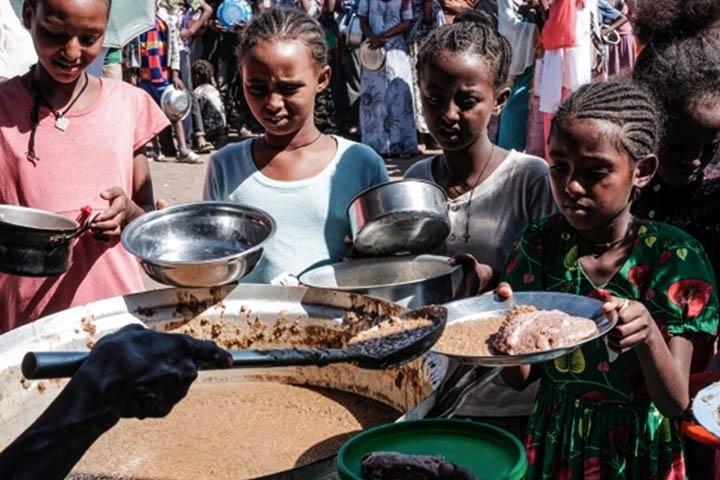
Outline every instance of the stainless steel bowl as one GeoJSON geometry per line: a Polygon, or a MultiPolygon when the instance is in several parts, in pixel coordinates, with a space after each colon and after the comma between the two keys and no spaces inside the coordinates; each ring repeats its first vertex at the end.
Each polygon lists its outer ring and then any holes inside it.
{"type": "Polygon", "coordinates": [[[462,276],[461,266],[451,266],[447,264],[448,257],[431,255],[420,255],[407,257],[393,257],[353,260],[320,267],[307,271],[299,276],[299,282],[308,286],[366,294],[385,299],[410,308],[417,308],[425,305],[446,303],[452,301],[462,276]]]}
{"type": "Polygon", "coordinates": [[[187,89],[179,90],[171,85],[164,90],[160,100],[160,106],[170,121],[174,122],[182,120],[188,115],[191,109],[192,98],[190,93],[187,89]]]}
{"type": "Polygon", "coordinates": [[[347,210],[350,223],[354,246],[358,251],[368,255],[391,255],[428,253],[441,245],[451,230],[447,210],[447,197],[444,191],[434,183],[416,179],[405,179],[377,185],[360,193],[350,202],[347,210]]]}
{"type": "Polygon", "coordinates": [[[203,287],[222,285],[236,280],[250,272],[261,258],[264,244],[275,233],[275,220],[262,210],[230,202],[192,202],[171,207],[146,214],[131,222],[122,233],[121,240],[124,248],[140,259],[145,272],[156,281],[172,286],[203,287]]]}

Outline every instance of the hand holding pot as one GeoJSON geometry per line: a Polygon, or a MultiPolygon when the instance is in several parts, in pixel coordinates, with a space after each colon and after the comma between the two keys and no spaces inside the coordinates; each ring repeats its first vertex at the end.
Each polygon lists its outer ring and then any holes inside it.
{"type": "Polygon", "coordinates": [[[103,239],[107,239],[120,236],[123,227],[131,221],[146,212],[128,197],[126,193],[119,187],[112,187],[100,193],[100,197],[109,202],[109,208],[105,210],[94,218],[90,225],[90,229],[96,237],[103,239]]]}
{"type": "Polygon", "coordinates": [[[455,295],[456,299],[466,298],[480,294],[492,289],[496,285],[499,274],[489,265],[479,263],[472,254],[458,254],[447,261],[451,265],[461,265],[463,272],[463,277],[455,295]]]}

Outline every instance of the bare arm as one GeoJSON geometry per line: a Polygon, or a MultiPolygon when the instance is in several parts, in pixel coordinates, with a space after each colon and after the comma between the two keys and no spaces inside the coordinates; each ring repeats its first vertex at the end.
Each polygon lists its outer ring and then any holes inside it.
{"type": "Polygon", "coordinates": [[[619,323],[608,335],[609,345],[615,350],[622,353],[634,349],[641,366],[650,397],[663,415],[670,418],[680,415],[687,407],[690,401],[688,387],[693,346],[690,340],[679,336],[672,337],[669,342],[665,341],[657,325],[643,304],[635,301],[629,301],[623,309],[624,300],[613,299],[603,305],[603,310],[608,311],[614,309],[618,310],[619,323]]]}

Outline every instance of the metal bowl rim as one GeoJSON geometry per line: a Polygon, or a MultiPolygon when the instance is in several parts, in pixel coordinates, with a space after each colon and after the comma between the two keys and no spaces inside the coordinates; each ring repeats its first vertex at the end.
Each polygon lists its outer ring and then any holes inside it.
{"type": "Polygon", "coordinates": [[[133,220],[123,231],[121,235],[121,243],[127,251],[147,264],[160,267],[209,266],[216,264],[224,264],[249,255],[264,248],[265,243],[273,237],[276,231],[276,222],[272,216],[262,209],[238,203],[218,201],[199,201],[180,204],[149,212],[133,220]],[[191,209],[197,207],[226,207],[236,211],[240,210],[244,213],[248,212],[257,214],[260,219],[267,222],[269,229],[267,236],[257,244],[232,255],[207,260],[163,262],[140,255],[135,249],[131,248],[129,238],[132,233],[146,223],[156,218],[191,209]]]}
{"type": "MultiPolygon", "coordinates": [[[[421,279],[397,283],[387,283],[374,285],[342,286],[322,286],[315,284],[308,284],[303,281],[303,277],[307,274],[340,266],[353,262],[372,263],[380,263],[383,261],[389,261],[389,263],[399,263],[410,258],[409,256],[397,256],[393,257],[370,258],[354,260],[350,262],[340,262],[321,266],[304,272],[298,276],[298,281],[303,285],[314,288],[327,289],[349,292],[353,292],[359,289],[367,289],[388,288],[413,285],[422,282],[436,279],[446,275],[452,275],[462,267],[459,265],[452,265],[447,272],[438,274],[421,279]]],[[[429,261],[441,263],[441,259],[449,259],[450,257],[420,254],[414,256],[413,260],[429,261]]]]}
{"type": "Polygon", "coordinates": [[[349,214],[354,205],[357,200],[375,190],[377,190],[398,184],[421,184],[431,186],[441,194],[445,202],[447,202],[447,195],[441,187],[435,183],[424,179],[406,178],[407,179],[394,180],[374,185],[360,192],[351,199],[346,208],[346,212],[349,214]]]}
{"type": "Polygon", "coordinates": [[[0,219],[0,225],[6,225],[15,228],[45,232],[49,233],[56,232],[60,232],[62,233],[75,231],[80,228],[80,224],[72,218],[42,209],[17,205],[1,204],[0,206],[0,210],[9,210],[41,215],[46,217],[55,218],[59,220],[66,221],[74,225],[73,227],[63,228],[46,228],[35,226],[22,225],[0,219]]]}

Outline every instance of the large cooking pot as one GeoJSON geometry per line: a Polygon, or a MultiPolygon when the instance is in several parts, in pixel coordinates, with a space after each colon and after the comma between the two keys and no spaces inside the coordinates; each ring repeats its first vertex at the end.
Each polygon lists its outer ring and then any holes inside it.
{"type": "MultiPolygon", "coordinates": [[[[158,330],[191,333],[200,338],[211,338],[226,347],[236,347],[239,337],[246,341],[246,346],[265,348],[285,346],[314,346],[323,343],[321,332],[341,331],[340,326],[349,311],[359,321],[371,321],[379,315],[405,311],[399,305],[380,299],[352,293],[310,288],[244,284],[231,284],[220,287],[191,289],[171,288],[112,298],[69,309],[41,319],[0,336],[0,451],[30,424],[59,392],[65,384],[64,380],[23,380],[20,371],[21,358],[29,350],[82,350],[95,342],[97,338],[128,323],[141,323],[158,330]],[[263,336],[260,330],[274,333],[263,336]]],[[[435,402],[435,394],[445,374],[447,362],[443,356],[427,354],[401,367],[385,370],[364,370],[350,364],[337,364],[324,367],[284,367],[203,371],[196,382],[277,382],[319,386],[356,393],[385,403],[404,413],[398,420],[423,418],[435,402]]],[[[331,455],[324,459],[287,471],[278,472],[261,478],[265,480],[296,479],[336,479],[335,456],[331,455]]]]}
{"type": "Polygon", "coordinates": [[[88,217],[82,225],[73,219],[39,209],[10,205],[0,205],[0,271],[9,274],[27,276],[52,276],[64,273],[68,269],[71,252],[72,240],[88,229],[93,217],[88,217]]]}
{"type": "Polygon", "coordinates": [[[429,253],[442,244],[450,231],[450,223],[447,211],[447,197],[442,188],[432,182],[415,179],[405,179],[376,185],[360,193],[352,199],[347,208],[354,248],[367,255],[396,255],[429,253]]]}
{"type": "Polygon", "coordinates": [[[380,297],[410,308],[415,308],[432,304],[443,304],[453,300],[462,277],[461,267],[448,265],[448,257],[432,255],[419,255],[417,256],[373,258],[352,260],[315,268],[300,275],[298,281],[308,286],[354,292],[380,297]]]}

